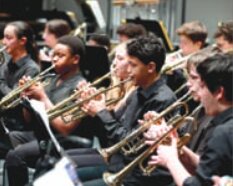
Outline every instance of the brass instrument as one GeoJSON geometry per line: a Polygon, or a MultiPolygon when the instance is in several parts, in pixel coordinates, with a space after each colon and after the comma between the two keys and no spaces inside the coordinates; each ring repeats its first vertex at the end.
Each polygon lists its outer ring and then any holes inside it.
{"type": "Polygon", "coordinates": [[[184,83],[174,91],[175,95],[177,95],[186,88],[187,88],[187,83],[186,82],[184,83]]]}
{"type": "Polygon", "coordinates": [[[3,46],[0,50],[0,65],[2,65],[5,61],[4,53],[2,53],[6,50],[7,46],[3,46]]]}
{"type": "MultiPolygon", "coordinates": [[[[49,112],[48,116],[50,120],[51,120],[61,115],[64,121],[64,122],[68,122],[80,119],[86,115],[81,109],[81,107],[84,103],[89,101],[102,94],[107,92],[108,91],[120,86],[127,82],[131,80],[131,78],[124,80],[113,86],[111,86],[108,88],[101,88],[95,93],[87,98],[86,99],[77,101],[77,102],[70,105],[66,105],[66,106],[62,108],[57,110],[57,109],[52,112],[49,112]],[[67,117],[68,115],[69,119],[65,119],[63,118],[67,117]]],[[[115,100],[107,100],[106,105],[108,105],[114,103],[115,100]]]]}
{"type": "MultiPolygon", "coordinates": [[[[59,103],[54,106],[54,107],[47,111],[49,112],[46,113],[50,114],[54,113],[61,109],[65,107],[69,104],[75,101],[80,94],[81,94],[84,89],[79,90],[75,91],[72,95],[69,96],[69,98],[65,99],[59,103]]],[[[92,84],[88,85],[88,87],[91,86],[95,86],[102,82],[102,81],[111,77],[111,73],[110,72],[108,73],[94,81],[92,84]]]]}
{"type": "Polygon", "coordinates": [[[165,133],[157,140],[143,152],[138,156],[130,163],[125,167],[117,173],[113,174],[106,172],[103,174],[103,178],[106,184],[110,186],[120,186],[122,181],[124,177],[138,165],[142,170],[144,173],[151,172],[155,167],[151,166],[144,168],[142,165],[145,160],[152,154],[153,154],[155,150],[160,144],[164,142],[164,140],[167,140],[167,138],[172,132],[180,127],[183,123],[191,120],[192,121],[193,119],[184,115],[184,116],[177,117],[168,124],[173,127],[165,133]]]}
{"type": "Polygon", "coordinates": [[[136,153],[145,146],[144,141],[146,140],[142,139],[138,140],[139,136],[140,136],[149,129],[149,127],[156,123],[166,115],[170,113],[176,109],[182,107],[184,107],[184,112],[185,110],[184,116],[188,115],[189,109],[188,111],[188,107],[186,103],[187,102],[191,99],[190,92],[187,92],[187,93],[167,108],[151,120],[146,122],[127,136],[122,140],[116,144],[108,148],[102,149],[99,150],[99,152],[107,163],[109,159],[113,154],[114,154],[121,150],[126,156],[136,153]]]}
{"type": "Polygon", "coordinates": [[[12,108],[16,106],[20,103],[21,99],[20,98],[20,94],[25,90],[37,82],[38,82],[45,78],[47,74],[48,74],[50,70],[54,69],[55,65],[53,65],[51,66],[33,78],[27,82],[22,86],[19,86],[13,90],[1,99],[0,104],[0,110],[6,110],[12,108]]]}
{"type": "Polygon", "coordinates": [[[166,57],[165,63],[162,68],[160,73],[163,74],[180,68],[184,66],[184,65],[188,60],[189,58],[197,53],[202,52],[218,52],[219,50],[216,44],[211,44],[213,45],[208,46],[190,54],[185,56],[182,56],[182,50],[179,50],[170,54],[169,53],[166,57]]]}
{"type": "Polygon", "coordinates": [[[164,66],[162,68],[160,73],[162,74],[166,73],[170,71],[172,71],[179,68],[179,67],[187,62],[187,60],[194,54],[189,54],[189,55],[182,57],[180,57],[174,60],[173,62],[169,63],[169,62],[164,64],[164,66]]]}
{"type": "Polygon", "coordinates": [[[77,36],[81,38],[85,41],[86,41],[87,33],[87,24],[88,23],[84,22],[78,26],[71,34],[74,36],[77,36]]]}

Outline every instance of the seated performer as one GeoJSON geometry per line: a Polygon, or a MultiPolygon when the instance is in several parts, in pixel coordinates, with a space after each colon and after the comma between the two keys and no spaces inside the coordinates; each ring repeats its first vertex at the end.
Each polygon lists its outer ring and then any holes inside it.
{"type": "Polygon", "coordinates": [[[192,176],[183,166],[178,157],[177,146],[177,138],[173,135],[171,135],[171,145],[160,145],[157,150],[157,155],[152,157],[150,164],[161,165],[167,167],[171,173],[175,181],[177,186],[186,185],[203,185],[207,186],[213,184],[211,177],[217,174],[218,176],[232,175],[233,156],[232,151],[233,144],[232,143],[233,126],[232,107],[233,106],[232,99],[232,92],[233,58],[232,54],[218,54],[209,58],[208,58],[197,66],[197,71],[201,78],[197,94],[207,114],[214,117],[209,126],[216,126],[209,129],[212,130],[210,131],[206,145],[198,163],[195,174],[192,176]],[[215,81],[212,81],[214,77],[215,81]]]}
{"type": "MultiPolygon", "coordinates": [[[[38,57],[38,52],[34,38],[34,33],[30,26],[24,22],[20,21],[11,22],[6,25],[4,29],[4,36],[2,42],[6,48],[5,50],[8,55],[9,53],[9,59],[5,58],[5,63],[1,65],[0,70],[0,97],[1,99],[5,96],[9,95],[18,85],[18,81],[25,75],[31,76],[32,77],[38,74],[40,70],[37,64],[39,62],[38,57]]],[[[7,112],[1,113],[0,142],[0,157],[4,158],[6,153],[11,147],[8,141],[8,136],[6,133],[10,130],[24,130],[23,121],[23,117],[20,111],[19,113],[20,108],[12,110],[7,110],[7,112]]]]}
{"type": "MultiPolygon", "coordinates": [[[[28,97],[41,101],[45,104],[46,109],[49,109],[53,107],[55,103],[57,103],[72,94],[78,82],[84,79],[81,74],[79,70],[79,65],[84,59],[84,55],[85,51],[83,42],[76,37],[72,36],[64,36],[59,38],[54,50],[52,61],[55,66],[55,70],[57,75],[51,78],[48,86],[44,89],[42,84],[38,82],[27,89],[23,94],[28,97]]],[[[14,149],[8,152],[5,163],[6,168],[10,186],[17,185],[17,186],[24,185],[28,182],[27,166],[35,166],[35,163],[40,156],[40,151],[39,147],[38,142],[35,137],[33,132],[11,132],[9,135],[14,149]]],[[[62,120],[58,117],[51,121],[51,125],[54,130],[64,135],[68,134],[76,128],[79,123],[75,122],[70,125],[64,125],[64,123],[61,124],[55,120],[62,120]]],[[[19,82],[22,84],[26,83],[31,78],[25,77],[19,82]]],[[[33,124],[31,120],[29,124],[33,124]]],[[[31,118],[26,118],[29,120],[31,118]]]]}
{"type": "MultiPolygon", "coordinates": [[[[99,100],[92,100],[84,105],[83,109],[90,115],[99,119],[100,119],[99,127],[104,129],[107,135],[108,147],[120,141],[139,126],[138,120],[143,119],[143,115],[150,110],[154,110],[158,112],[163,110],[173,102],[176,100],[175,96],[160,77],[159,73],[164,62],[165,58],[165,50],[159,39],[154,36],[150,37],[140,37],[137,39],[133,40],[127,44],[127,57],[129,65],[128,68],[128,72],[132,78],[132,80],[138,88],[133,91],[124,104],[116,112],[110,112],[105,105],[104,96],[99,100]]],[[[156,170],[152,176],[143,176],[139,169],[135,168],[132,172],[123,179],[123,184],[127,186],[130,185],[151,185],[152,183],[163,186],[171,182],[170,175],[164,170],[156,170]]],[[[129,158],[125,157],[121,152],[118,152],[112,156],[108,165],[108,170],[113,173],[118,171],[125,167],[133,157],[129,158]]],[[[101,178],[94,180],[89,180],[83,183],[85,184],[90,185],[106,185],[101,178]]],[[[79,150],[73,151],[71,155],[78,164],[83,164],[85,157],[80,160],[79,157],[79,150]]]]}
{"type": "Polygon", "coordinates": [[[219,25],[216,32],[215,32],[214,36],[217,46],[224,52],[232,51],[233,49],[233,21],[229,21],[227,22],[223,22],[219,23],[219,25]]]}
{"type": "MultiPolygon", "coordinates": [[[[44,31],[42,36],[46,46],[40,50],[40,56],[39,56],[41,61],[47,63],[45,62],[49,62],[50,64],[51,60],[52,50],[55,46],[59,37],[61,37],[70,33],[71,29],[67,22],[65,20],[59,19],[52,19],[47,22],[45,26],[44,31]]],[[[47,64],[42,63],[42,65],[46,65],[47,64]]]]}

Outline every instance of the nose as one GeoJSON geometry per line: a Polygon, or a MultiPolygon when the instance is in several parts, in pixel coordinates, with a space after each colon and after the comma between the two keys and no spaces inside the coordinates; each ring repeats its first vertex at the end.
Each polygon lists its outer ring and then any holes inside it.
{"type": "Polygon", "coordinates": [[[6,41],[5,37],[3,37],[2,42],[3,45],[6,45],[6,41]]]}
{"type": "Polygon", "coordinates": [[[52,56],[52,62],[55,63],[58,61],[59,57],[57,55],[53,55],[55,56],[52,56]]]}
{"type": "Polygon", "coordinates": [[[186,83],[187,87],[190,88],[191,87],[191,83],[189,79],[188,79],[186,83]]]}

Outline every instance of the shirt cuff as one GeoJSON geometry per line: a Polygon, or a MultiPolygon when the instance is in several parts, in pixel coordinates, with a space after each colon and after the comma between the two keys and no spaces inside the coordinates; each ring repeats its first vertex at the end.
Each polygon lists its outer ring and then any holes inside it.
{"type": "Polygon", "coordinates": [[[110,123],[114,120],[112,115],[111,112],[106,109],[105,109],[101,110],[101,111],[97,113],[97,117],[99,117],[102,122],[105,123],[110,123]]]}

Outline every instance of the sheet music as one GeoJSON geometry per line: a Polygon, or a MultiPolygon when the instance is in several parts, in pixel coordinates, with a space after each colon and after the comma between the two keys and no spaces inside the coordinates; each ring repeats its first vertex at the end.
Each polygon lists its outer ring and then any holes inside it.
{"type": "Polygon", "coordinates": [[[61,154],[62,158],[58,161],[53,169],[49,171],[45,174],[38,178],[34,181],[33,186],[43,186],[47,185],[66,186],[82,186],[82,184],[79,180],[78,176],[76,172],[76,165],[66,156],[58,142],[52,132],[50,128],[48,116],[46,111],[44,103],[36,100],[29,100],[31,106],[40,116],[43,121],[43,122],[52,141],[57,149],[61,154]]]}
{"type": "Polygon", "coordinates": [[[51,170],[47,172],[47,173],[42,176],[38,178],[33,182],[33,186],[46,186],[46,185],[50,186],[54,185],[55,186],[82,186],[82,184],[77,177],[77,174],[73,166],[72,162],[70,162],[68,158],[64,157],[55,165],[55,167],[51,170]]]}
{"type": "Polygon", "coordinates": [[[48,117],[47,113],[45,109],[45,106],[43,102],[36,100],[33,99],[29,100],[29,101],[33,109],[40,115],[42,120],[43,120],[44,123],[48,133],[58,152],[62,154],[63,153],[61,147],[58,142],[53,133],[51,130],[48,117]]]}

